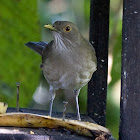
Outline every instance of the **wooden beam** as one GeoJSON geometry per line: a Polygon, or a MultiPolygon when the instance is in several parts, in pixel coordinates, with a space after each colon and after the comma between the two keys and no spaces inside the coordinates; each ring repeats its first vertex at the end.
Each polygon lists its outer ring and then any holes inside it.
{"type": "Polygon", "coordinates": [[[123,20],[122,41],[122,72],[121,77],[122,75],[121,92],[121,105],[120,132],[120,140],[140,140],[140,0],[124,0],[123,6],[123,20]]]}
{"type": "Polygon", "coordinates": [[[108,62],[108,49],[109,29],[109,9],[110,1],[108,0],[91,0],[90,13],[90,41],[91,43],[94,47],[96,51],[97,59],[97,70],[94,74],[88,86],[88,109],[87,107],[88,114],[91,118],[99,124],[105,126],[106,112],[106,106],[107,86],[107,82],[108,62]]]}

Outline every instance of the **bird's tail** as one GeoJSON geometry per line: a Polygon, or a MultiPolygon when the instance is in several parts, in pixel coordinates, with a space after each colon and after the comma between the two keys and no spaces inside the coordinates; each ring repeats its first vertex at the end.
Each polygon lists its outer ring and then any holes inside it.
{"type": "Polygon", "coordinates": [[[39,42],[29,42],[24,44],[40,55],[42,55],[43,50],[44,50],[48,43],[46,42],[41,41],[39,42]]]}

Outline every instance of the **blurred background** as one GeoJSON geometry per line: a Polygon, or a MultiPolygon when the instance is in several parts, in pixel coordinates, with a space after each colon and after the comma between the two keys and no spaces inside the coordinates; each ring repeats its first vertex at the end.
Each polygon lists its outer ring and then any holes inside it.
{"type": "MultiPolygon", "coordinates": [[[[38,0],[39,1],[31,0],[15,0],[9,1],[1,0],[0,3],[0,100],[8,103],[9,107],[16,107],[16,82],[20,82],[20,107],[25,108],[30,108],[43,109],[45,110],[49,108],[49,99],[50,97],[48,91],[49,86],[43,76],[40,67],[41,61],[41,57],[37,54],[25,46],[24,44],[30,41],[43,41],[50,42],[53,38],[51,32],[42,27],[48,23],[52,23],[58,20],[67,20],[71,21],[76,24],[83,35],[87,39],[89,39],[89,28],[90,6],[90,0],[58,0],[38,0]]],[[[108,60],[109,58],[108,83],[107,112],[107,126],[112,132],[114,137],[118,140],[119,121],[120,87],[121,63],[121,41],[122,19],[122,0],[116,0],[118,1],[111,0],[110,7],[110,20],[109,53],[108,60]]],[[[57,95],[54,104],[53,111],[63,112],[63,101],[68,101],[69,103],[67,109],[68,112],[75,112],[75,99],[73,94],[71,94],[71,91],[60,91],[57,95]]],[[[81,91],[79,99],[80,101],[80,113],[86,113],[87,103],[87,85],[81,91]]]]}

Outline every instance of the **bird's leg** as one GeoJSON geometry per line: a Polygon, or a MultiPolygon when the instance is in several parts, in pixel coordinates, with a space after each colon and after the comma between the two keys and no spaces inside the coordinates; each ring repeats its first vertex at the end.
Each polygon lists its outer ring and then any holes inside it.
{"type": "Polygon", "coordinates": [[[80,92],[80,89],[76,90],[74,90],[74,94],[76,97],[76,104],[77,114],[77,118],[80,122],[81,121],[79,109],[78,97],[80,92]]]}
{"type": "Polygon", "coordinates": [[[55,90],[51,88],[50,87],[49,91],[51,98],[50,107],[49,116],[53,115],[52,114],[52,109],[53,103],[55,96],[55,90]]]}

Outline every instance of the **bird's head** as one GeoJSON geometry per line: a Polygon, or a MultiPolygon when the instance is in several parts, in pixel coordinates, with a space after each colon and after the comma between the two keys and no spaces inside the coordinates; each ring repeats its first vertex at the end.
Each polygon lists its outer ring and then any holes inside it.
{"type": "Polygon", "coordinates": [[[80,41],[81,35],[76,25],[71,22],[67,21],[56,21],[53,25],[47,24],[43,27],[45,27],[51,30],[53,33],[55,40],[59,40],[60,39],[66,42],[67,41],[71,43],[72,44],[75,42],[79,43],[77,42],[80,41]]]}

